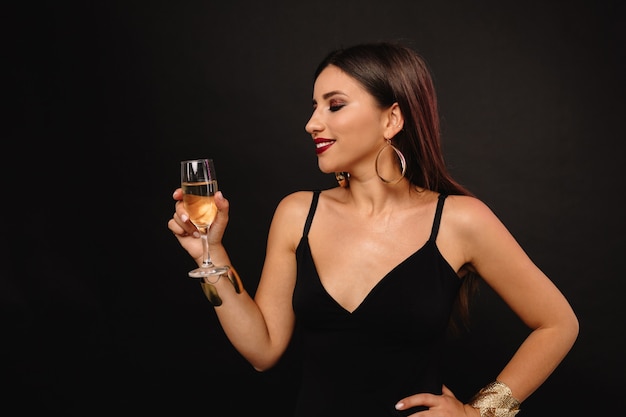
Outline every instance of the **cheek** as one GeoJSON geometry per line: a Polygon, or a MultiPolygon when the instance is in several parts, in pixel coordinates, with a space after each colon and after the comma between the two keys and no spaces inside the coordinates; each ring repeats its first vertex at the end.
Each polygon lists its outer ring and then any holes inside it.
{"type": "Polygon", "coordinates": [[[344,138],[349,138],[353,142],[366,146],[369,144],[375,144],[380,141],[382,134],[380,130],[380,126],[377,122],[378,119],[373,115],[365,115],[361,117],[352,119],[349,123],[343,123],[340,128],[344,138]]]}
{"type": "Polygon", "coordinates": [[[361,112],[359,113],[353,113],[345,115],[345,117],[336,117],[329,125],[337,135],[348,136],[355,136],[362,139],[371,136],[379,136],[378,132],[379,128],[378,119],[377,115],[366,112],[361,112]]]}

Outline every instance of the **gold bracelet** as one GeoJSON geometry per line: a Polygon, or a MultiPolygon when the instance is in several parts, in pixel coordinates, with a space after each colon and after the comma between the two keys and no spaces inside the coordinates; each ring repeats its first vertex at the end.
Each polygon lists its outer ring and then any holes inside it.
{"type": "Polygon", "coordinates": [[[236,271],[232,268],[228,266],[228,270],[226,274],[219,275],[214,281],[208,281],[205,277],[200,281],[202,289],[205,295],[212,305],[216,307],[222,305],[222,300],[218,293],[217,289],[214,284],[217,284],[221,277],[225,275],[233,286],[237,294],[241,293],[241,281],[236,271]]]}
{"type": "Polygon", "coordinates": [[[494,381],[483,388],[470,400],[469,405],[480,410],[480,417],[513,417],[519,412],[520,402],[512,396],[512,392],[507,385],[499,381],[494,381]]]}

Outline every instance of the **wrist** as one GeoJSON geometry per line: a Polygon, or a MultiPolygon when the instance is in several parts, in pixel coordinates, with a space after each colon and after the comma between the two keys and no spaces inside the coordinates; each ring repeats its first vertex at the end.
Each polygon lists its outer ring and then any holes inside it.
{"type": "Polygon", "coordinates": [[[231,284],[236,294],[240,294],[242,291],[242,283],[236,271],[231,266],[227,266],[228,270],[226,273],[219,275],[208,277],[204,277],[200,282],[202,290],[209,301],[215,307],[222,305],[223,301],[219,294],[217,287],[218,283],[224,278],[231,284]]]}
{"type": "Polygon", "coordinates": [[[520,402],[514,398],[510,389],[507,385],[499,381],[494,381],[481,389],[470,401],[469,405],[479,411],[479,417],[513,417],[519,412],[520,402]]]}
{"type": "Polygon", "coordinates": [[[469,404],[465,404],[463,405],[464,409],[464,412],[466,417],[480,417],[480,409],[474,407],[469,404]]]}

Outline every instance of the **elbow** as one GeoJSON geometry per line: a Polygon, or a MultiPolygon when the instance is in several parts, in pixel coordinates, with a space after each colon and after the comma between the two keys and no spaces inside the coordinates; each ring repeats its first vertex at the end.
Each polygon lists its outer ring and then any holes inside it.
{"type": "Polygon", "coordinates": [[[573,345],[577,339],[580,331],[580,324],[578,319],[576,315],[572,312],[568,321],[567,327],[571,340],[571,344],[573,345]]]}
{"type": "Polygon", "coordinates": [[[261,363],[255,363],[251,362],[251,364],[254,370],[258,372],[264,372],[268,370],[269,368],[265,366],[261,363]]]}
{"type": "Polygon", "coordinates": [[[574,312],[571,310],[565,314],[560,315],[558,321],[547,327],[551,327],[558,332],[558,337],[563,347],[567,347],[568,350],[572,348],[578,337],[580,329],[579,321],[574,312]]]}
{"type": "Polygon", "coordinates": [[[269,360],[261,361],[263,360],[259,361],[252,361],[250,362],[254,370],[258,371],[259,372],[264,372],[269,370],[274,367],[277,361],[275,360],[269,360]]]}
{"type": "Polygon", "coordinates": [[[267,366],[257,365],[253,365],[253,369],[256,371],[261,373],[269,370],[274,366],[267,366]]]}

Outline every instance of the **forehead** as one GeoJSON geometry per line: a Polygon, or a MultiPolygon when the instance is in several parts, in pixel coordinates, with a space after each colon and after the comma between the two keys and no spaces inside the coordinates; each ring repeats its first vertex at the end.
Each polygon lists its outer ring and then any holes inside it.
{"type": "Polygon", "coordinates": [[[324,98],[324,96],[331,92],[339,93],[349,96],[355,96],[364,94],[368,94],[361,84],[355,79],[341,70],[341,69],[333,65],[328,65],[319,75],[315,81],[313,94],[315,100],[320,100],[324,98]]]}

